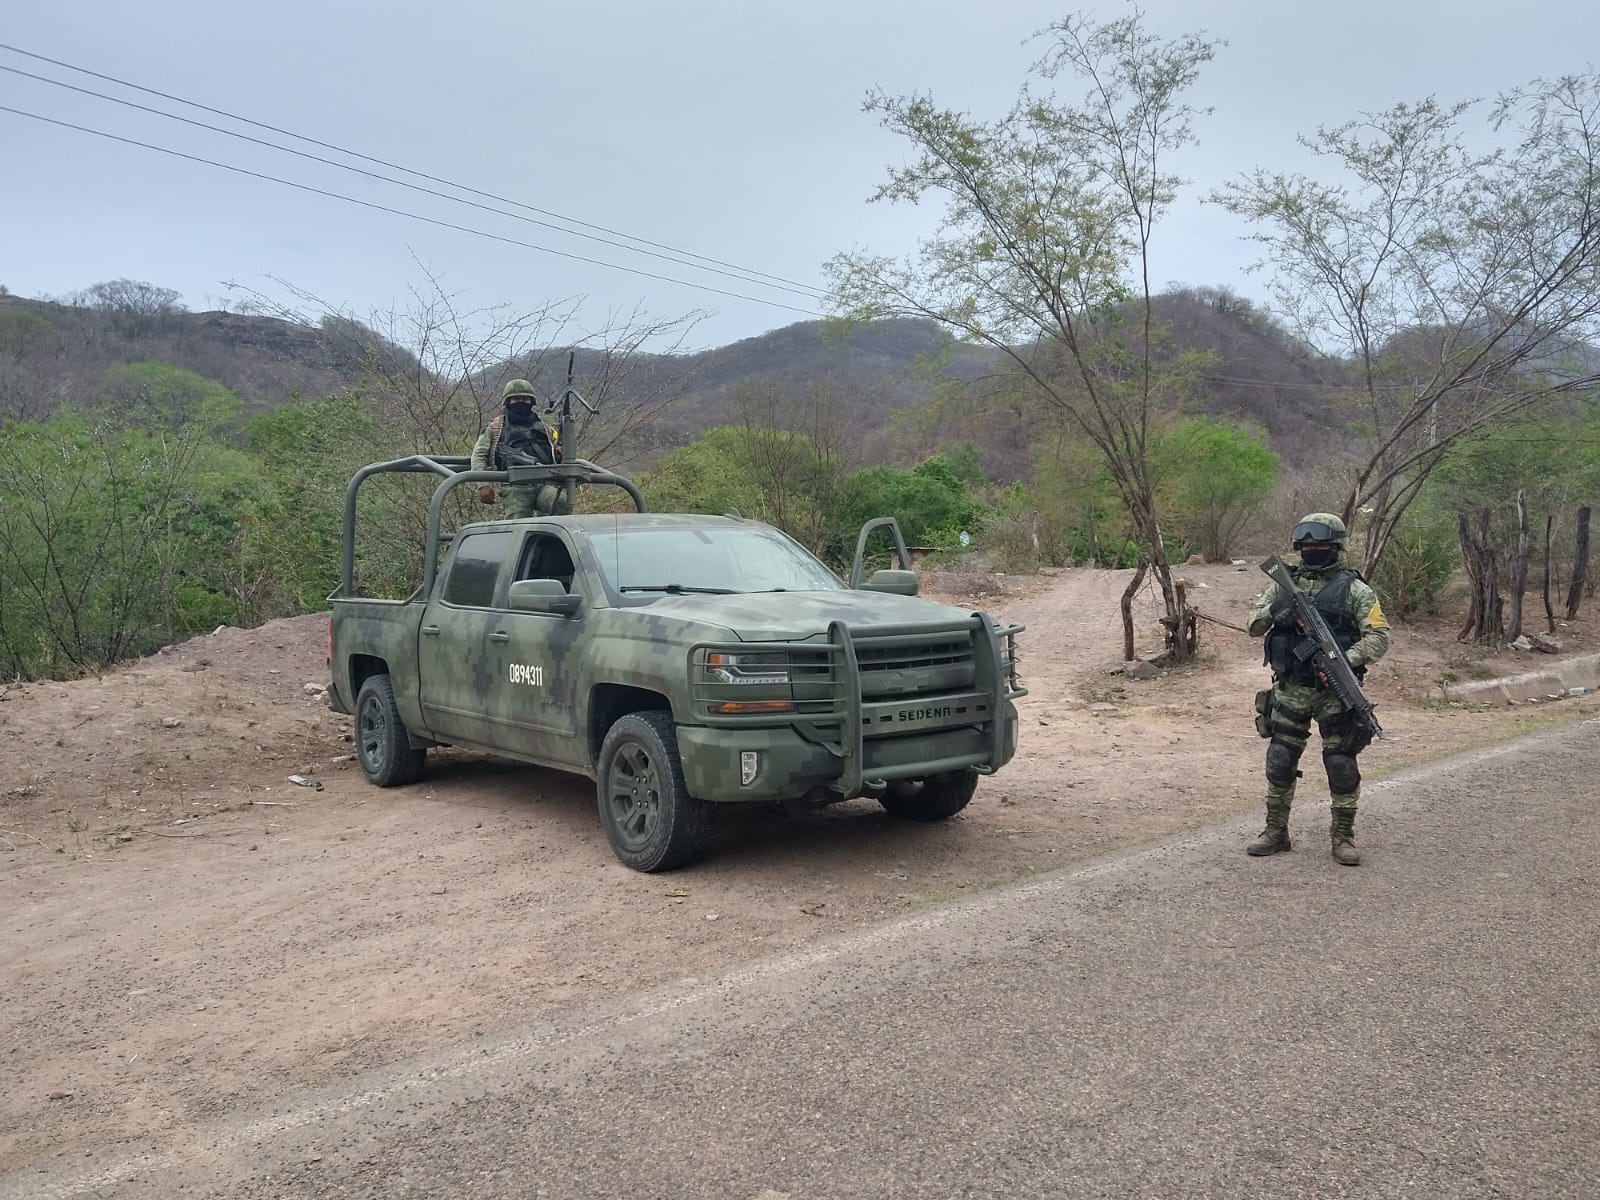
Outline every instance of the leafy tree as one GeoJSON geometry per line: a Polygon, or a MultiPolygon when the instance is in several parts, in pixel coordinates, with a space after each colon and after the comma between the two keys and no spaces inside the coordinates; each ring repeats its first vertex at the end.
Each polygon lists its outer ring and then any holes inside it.
{"type": "Polygon", "coordinates": [[[130,338],[142,337],[158,329],[172,316],[182,311],[179,292],[141,281],[120,279],[94,284],[77,294],[74,299],[80,306],[98,309],[111,315],[119,332],[130,338]]]}
{"type": "MultiPolygon", "coordinates": [[[[993,122],[938,107],[930,97],[870,93],[865,107],[916,151],[911,164],[894,170],[873,199],[915,204],[931,194],[945,201],[944,226],[908,261],[857,254],[832,261],[839,305],[853,316],[912,315],[932,318],[967,340],[986,343],[1005,354],[1044,402],[1080,431],[1100,455],[1163,593],[1172,652],[1182,658],[1193,643],[1193,616],[1180,613],[1168,561],[1151,451],[1153,424],[1188,389],[1198,363],[1185,355],[1162,357],[1150,286],[1153,236],[1180,185],[1166,166],[1168,156],[1193,140],[1191,121],[1199,112],[1183,99],[1217,45],[1197,35],[1162,42],[1135,15],[1097,25],[1078,15],[1055,23],[1043,34],[1050,46],[1033,71],[1047,90],[1059,77],[1076,78],[1086,89],[1077,103],[1024,86],[1009,114],[993,122]]],[[[1124,618],[1124,652],[1133,656],[1133,622],[1124,618]]]]}
{"type": "Polygon", "coordinates": [[[114,427],[175,430],[196,427],[227,441],[239,437],[241,404],[237,395],[214,380],[162,362],[142,362],[111,367],[104,373],[102,389],[97,396],[84,398],[81,407],[114,427]]]}
{"type": "Polygon", "coordinates": [[[731,408],[739,415],[737,454],[761,496],[756,511],[818,554],[823,552],[838,516],[838,487],[853,456],[849,415],[838,390],[819,381],[804,389],[785,389],[773,384],[752,382],[736,387],[731,408]]]}
{"type": "Polygon", "coordinates": [[[1332,169],[1332,179],[1260,170],[1218,193],[1220,203],[1257,223],[1278,306],[1307,340],[1350,365],[1358,381],[1346,395],[1349,433],[1361,450],[1343,507],[1347,524],[1364,517],[1364,568],[1370,575],[1412,503],[1457,444],[1553,397],[1592,393],[1600,378],[1600,358],[1593,353],[1600,318],[1600,73],[1531,82],[1499,98],[1490,123],[1507,143],[1489,155],[1469,151],[1464,127],[1469,104],[1405,103],[1301,140],[1332,169]]]}
{"type": "Polygon", "coordinates": [[[667,455],[639,481],[651,505],[669,510],[721,513],[733,510],[777,525],[816,553],[825,553],[835,540],[841,480],[845,477],[851,435],[836,392],[818,385],[799,395],[771,384],[749,383],[736,388],[731,403],[740,423],[714,428],[689,445],[667,455]]]}
{"type": "Polygon", "coordinates": [[[955,464],[943,455],[934,455],[910,470],[885,465],[870,467],[853,473],[845,480],[834,556],[842,562],[853,553],[856,532],[863,523],[878,516],[895,516],[909,544],[949,548],[956,544],[959,533],[977,527],[984,521],[985,506],[968,493],[964,457],[955,464]]]}
{"type": "Polygon", "coordinates": [[[742,430],[733,426],[722,426],[708,431],[690,445],[671,452],[641,477],[639,483],[649,505],[660,510],[720,514],[735,510],[754,517],[763,506],[763,498],[745,454],[742,430]]]}
{"type": "Polygon", "coordinates": [[[1030,537],[1041,559],[1053,565],[1086,564],[1109,567],[1135,566],[1138,555],[1127,561],[1123,550],[1133,538],[1132,524],[1102,454],[1074,429],[1058,425],[1051,436],[1034,446],[1031,480],[1025,494],[1032,507],[1030,537]]]}
{"type": "Polygon", "coordinates": [[[1462,564],[1455,514],[1428,490],[1413,507],[1406,521],[1397,528],[1371,582],[1381,597],[1385,610],[1395,617],[1406,618],[1420,612],[1436,612],[1439,595],[1462,564]]]}
{"type": "Polygon", "coordinates": [[[1523,604],[1535,529],[1541,534],[1574,506],[1590,502],[1600,490],[1600,420],[1592,415],[1581,421],[1523,418],[1460,440],[1454,454],[1434,472],[1425,501],[1436,511],[1450,514],[1472,584],[1472,607],[1462,638],[1495,644],[1523,633],[1523,604]]]}
{"type": "Polygon", "coordinates": [[[192,488],[196,464],[214,447],[200,431],[165,432],[115,431],[67,411],[46,424],[12,424],[0,429],[0,494],[7,500],[0,512],[0,671],[22,676],[75,674],[105,666],[131,654],[146,653],[183,626],[182,598],[175,589],[189,559],[182,538],[174,533],[189,520],[196,506],[192,488]]]}
{"type": "MultiPolygon", "coordinates": [[[[402,435],[385,430],[372,412],[353,396],[299,400],[252,420],[248,430],[249,444],[272,491],[273,503],[240,525],[241,585],[250,588],[252,610],[270,613],[319,609],[339,579],[345,494],[349,479],[365,464],[406,454],[402,435]]],[[[412,536],[411,507],[388,504],[392,494],[370,484],[363,488],[358,524],[358,575],[372,595],[406,595],[420,568],[421,544],[412,536]]],[[[416,501],[434,485],[431,475],[396,481],[416,501]]]]}
{"type": "Polygon", "coordinates": [[[55,397],[47,394],[39,368],[61,355],[61,341],[50,323],[34,313],[3,307],[0,311],[0,419],[35,419],[44,416],[53,405],[55,397]]]}
{"type": "Polygon", "coordinates": [[[1208,561],[1217,562],[1230,558],[1235,544],[1273,493],[1277,477],[1277,456],[1265,446],[1263,433],[1223,419],[1198,417],[1186,419],[1158,438],[1154,456],[1163,501],[1184,544],[1197,548],[1208,561]]]}

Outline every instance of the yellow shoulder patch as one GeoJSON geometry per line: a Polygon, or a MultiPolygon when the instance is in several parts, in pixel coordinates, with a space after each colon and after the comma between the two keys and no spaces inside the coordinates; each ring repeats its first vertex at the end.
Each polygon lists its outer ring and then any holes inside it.
{"type": "Polygon", "coordinates": [[[1366,620],[1368,627],[1376,629],[1390,629],[1381,607],[1381,602],[1375,599],[1367,615],[1366,620]]]}

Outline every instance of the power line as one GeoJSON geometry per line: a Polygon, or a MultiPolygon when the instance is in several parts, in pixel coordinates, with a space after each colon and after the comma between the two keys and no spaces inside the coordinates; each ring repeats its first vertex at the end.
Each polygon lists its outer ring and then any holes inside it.
{"type": "MultiPolygon", "coordinates": [[[[1343,390],[1365,390],[1365,385],[1332,383],[1328,384],[1307,382],[1277,381],[1204,374],[1200,377],[1208,382],[1265,387],[1278,389],[1324,391],[1343,390]]],[[[1414,390],[1413,385],[1403,384],[1375,384],[1377,390],[1390,391],[1403,391],[1414,390]]]]}
{"type": "MultiPolygon", "coordinates": [[[[1264,380],[1206,374],[1199,377],[1207,383],[1220,383],[1288,390],[1333,391],[1359,394],[1366,392],[1368,385],[1361,383],[1318,383],[1264,380]]],[[[1370,386],[1376,390],[1386,392],[1418,392],[1417,385],[1400,383],[1392,384],[1375,383],[1370,386]]],[[[1435,400],[1444,399],[1441,393],[1435,400]]]]}
{"type": "Polygon", "coordinates": [[[125,99],[1,64],[0,70],[248,142],[480,210],[661,260],[798,295],[808,300],[822,300],[826,296],[818,289],[764,283],[748,274],[708,266],[593,234],[585,233],[532,217],[478,202],[321,156],[125,99]]]}
{"type": "Polygon", "coordinates": [[[379,158],[233,113],[4,43],[0,43],[0,49],[19,55],[245,124],[436,183],[584,228],[737,271],[813,292],[818,290],[795,280],[702,255],[531,205],[379,158]]]}
{"type": "Polygon", "coordinates": [[[731,291],[552,248],[404,210],[154,144],[0,104],[0,111],[202,164],[375,210],[423,222],[432,225],[581,262],[710,293],[761,304],[820,319],[824,314],[778,301],[731,291]]]}

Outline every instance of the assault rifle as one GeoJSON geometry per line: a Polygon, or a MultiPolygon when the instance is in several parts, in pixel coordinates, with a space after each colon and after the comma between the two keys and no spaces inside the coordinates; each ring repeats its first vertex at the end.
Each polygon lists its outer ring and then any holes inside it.
{"type": "Polygon", "coordinates": [[[499,454],[508,467],[544,467],[556,465],[552,462],[543,460],[525,452],[504,447],[499,447],[499,454]]]}
{"type": "Polygon", "coordinates": [[[1382,730],[1375,716],[1375,707],[1365,694],[1358,679],[1309,593],[1300,588],[1287,567],[1277,555],[1271,555],[1260,564],[1260,569],[1276,582],[1281,593],[1291,601],[1299,625],[1311,640],[1302,644],[1294,653],[1303,662],[1308,661],[1320,681],[1332,690],[1352,717],[1355,732],[1360,736],[1364,745],[1374,737],[1382,736],[1382,730]]]}

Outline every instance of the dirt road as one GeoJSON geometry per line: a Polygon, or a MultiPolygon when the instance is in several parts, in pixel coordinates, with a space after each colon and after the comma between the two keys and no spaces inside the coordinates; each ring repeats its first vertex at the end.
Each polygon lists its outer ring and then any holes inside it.
{"type": "MultiPolygon", "coordinates": [[[[1120,639],[1114,608],[1125,574],[1074,570],[1044,581],[971,580],[975,603],[1027,624],[1022,755],[958,819],[934,828],[902,824],[860,801],[797,823],[763,811],[728,814],[705,865],[669,876],[643,877],[616,864],[600,831],[590,783],[450,752],[435,756],[424,783],[388,793],[369,788],[345,756],[344,724],[304,687],[324,680],[322,621],[308,618],[202,638],[100,679],[5,689],[0,730],[7,749],[0,785],[0,922],[5,951],[0,993],[0,1053],[10,1084],[0,1095],[0,1169],[137,1137],[178,1138],[197,1122],[645,986],[684,987],[731,964],[789,950],[1076,860],[1256,807],[1261,749],[1250,724],[1249,695],[1260,683],[1257,644],[1214,626],[1203,663],[1144,684],[1109,674],[1120,639]],[[294,772],[317,776],[321,791],[288,784],[294,772]]],[[[1370,776],[1594,708],[1591,699],[1531,710],[1477,712],[1409,704],[1449,665],[1431,642],[1402,637],[1372,680],[1390,736],[1363,759],[1370,776]]],[[[1234,620],[1258,585],[1251,575],[1215,566],[1189,570],[1201,607],[1234,620]]],[[[1141,604],[1142,638],[1155,645],[1149,602],[1141,604]]],[[[943,581],[958,601],[966,580],[943,581]]]]}
{"type": "Polygon", "coordinates": [[[99,1145],[79,1138],[0,1168],[0,1200],[117,1196],[294,1197],[835,1197],[1064,1196],[1541,1197],[1586,1200],[1600,1171],[1600,1018],[1592,1001],[1600,816],[1587,783],[1600,768],[1593,719],[1402,775],[1369,790],[1374,847],[1359,872],[1334,865],[1322,850],[1325,804],[1299,814],[1296,853],[1255,861],[1237,852],[1254,823],[1238,818],[696,979],[523,1015],[497,1037],[463,1038],[393,1069],[353,1072],[318,1089],[260,1083],[253,1104],[190,1108],[176,1126],[99,1145]]]}

